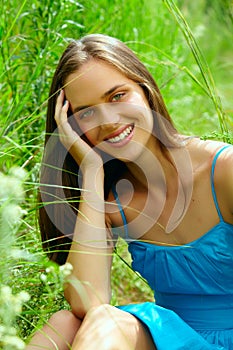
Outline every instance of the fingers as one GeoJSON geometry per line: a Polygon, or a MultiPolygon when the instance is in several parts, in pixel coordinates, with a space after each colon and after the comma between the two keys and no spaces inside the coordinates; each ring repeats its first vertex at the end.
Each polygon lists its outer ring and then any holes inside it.
{"type": "Polygon", "coordinates": [[[67,115],[69,107],[69,102],[65,99],[65,95],[64,90],[61,90],[56,103],[55,109],[55,113],[54,117],[58,127],[59,135],[59,140],[80,166],[82,162],[83,166],[93,166],[93,164],[99,164],[101,159],[97,153],[92,151],[91,147],[83,140],[80,137],[76,131],[72,129],[72,127],[68,121],[68,115],[67,115]],[[85,162],[82,161],[85,159],[85,162]]]}
{"type": "Polygon", "coordinates": [[[64,90],[61,90],[59,96],[58,96],[55,108],[55,113],[54,117],[58,127],[59,133],[59,137],[62,144],[69,150],[72,145],[75,141],[77,137],[77,135],[74,131],[71,126],[68,122],[68,118],[67,114],[69,107],[69,103],[66,99],[64,102],[65,95],[64,90]]]}
{"type": "Polygon", "coordinates": [[[82,154],[86,152],[83,151],[85,150],[90,147],[86,145],[88,144],[84,144],[75,130],[73,130],[68,120],[68,114],[69,104],[68,100],[65,100],[65,95],[64,90],[61,90],[56,102],[55,111],[55,115],[54,117],[58,127],[60,141],[64,146],[79,163],[82,156],[82,154]]]}
{"type": "Polygon", "coordinates": [[[57,99],[55,110],[55,120],[58,126],[58,127],[64,123],[67,122],[67,114],[69,107],[69,103],[66,99],[64,102],[65,95],[64,90],[61,90],[59,95],[57,99]]]}
{"type": "Polygon", "coordinates": [[[62,124],[66,122],[67,122],[67,113],[69,108],[69,104],[68,100],[65,100],[65,101],[62,107],[60,116],[60,120],[61,124],[62,124]]]}
{"type": "Polygon", "coordinates": [[[64,90],[61,90],[59,95],[57,99],[55,110],[55,115],[54,117],[57,124],[59,130],[61,134],[60,136],[62,139],[62,136],[71,136],[74,132],[68,122],[68,117],[67,115],[69,107],[69,103],[68,100],[64,100],[65,96],[64,90]]]}

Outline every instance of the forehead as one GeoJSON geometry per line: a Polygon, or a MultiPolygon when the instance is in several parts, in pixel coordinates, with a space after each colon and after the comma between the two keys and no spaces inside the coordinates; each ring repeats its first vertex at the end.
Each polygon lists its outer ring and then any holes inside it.
{"type": "Polygon", "coordinates": [[[132,81],[126,77],[126,76],[111,65],[103,61],[92,59],[84,64],[80,69],[73,73],[69,75],[65,83],[65,90],[66,98],[73,104],[82,104],[86,102],[91,103],[85,100],[95,98],[97,98],[101,96],[113,86],[128,83],[132,81]]]}

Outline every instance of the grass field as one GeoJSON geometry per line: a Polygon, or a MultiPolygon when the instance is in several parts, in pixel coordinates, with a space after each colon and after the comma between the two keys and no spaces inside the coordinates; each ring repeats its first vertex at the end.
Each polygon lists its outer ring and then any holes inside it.
{"type": "MultiPolygon", "coordinates": [[[[0,339],[6,339],[11,327],[16,327],[19,338],[26,339],[36,326],[41,324],[56,310],[67,307],[62,290],[62,274],[58,267],[49,263],[42,252],[37,221],[37,207],[36,198],[40,165],[43,147],[46,107],[50,83],[59,57],[69,41],[89,33],[102,33],[117,37],[127,43],[145,63],[157,81],[175,123],[181,132],[232,142],[233,120],[232,94],[233,66],[232,34],[233,30],[232,4],[230,0],[198,0],[194,2],[157,0],[131,0],[122,2],[106,0],[95,1],[53,0],[28,1],[2,0],[0,19],[0,85],[1,91],[0,118],[0,203],[0,254],[0,286],[10,286],[14,295],[23,290],[29,292],[30,300],[25,302],[21,313],[20,307],[13,309],[14,300],[8,289],[1,290],[0,299],[0,325],[4,326],[0,339]],[[8,290],[9,300],[4,295],[8,290]],[[175,5],[179,7],[181,14],[175,5]]],[[[152,290],[115,255],[113,267],[113,304],[152,299],[152,290]]],[[[130,262],[125,243],[121,242],[119,252],[129,264],[130,262]]],[[[8,341],[0,340],[0,349],[18,349],[8,341]]]]}

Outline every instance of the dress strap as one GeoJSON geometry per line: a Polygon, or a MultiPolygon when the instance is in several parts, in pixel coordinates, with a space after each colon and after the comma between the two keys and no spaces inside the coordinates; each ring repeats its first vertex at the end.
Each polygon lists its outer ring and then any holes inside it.
{"type": "Polygon", "coordinates": [[[112,186],[112,191],[117,204],[120,211],[120,212],[122,219],[124,227],[125,239],[128,239],[129,237],[128,233],[128,229],[126,217],[120,201],[118,195],[118,193],[117,193],[115,185],[112,186]]]}
{"type": "Polygon", "coordinates": [[[214,173],[217,160],[220,154],[227,148],[231,146],[232,145],[227,145],[218,150],[214,157],[212,164],[211,171],[211,183],[212,193],[216,209],[218,213],[218,215],[220,219],[220,221],[224,221],[223,217],[220,210],[218,203],[215,189],[214,184],[214,173]]]}

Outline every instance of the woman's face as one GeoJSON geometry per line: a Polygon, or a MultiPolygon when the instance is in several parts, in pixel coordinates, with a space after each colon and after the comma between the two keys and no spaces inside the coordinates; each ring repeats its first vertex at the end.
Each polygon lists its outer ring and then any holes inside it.
{"type": "Polygon", "coordinates": [[[91,59],[76,72],[70,75],[66,81],[65,94],[79,127],[93,145],[114,157],[127,161],[131,161],[140,155],[144,148],[148,146],[153,128],[153,117],[147,100],[141,87],[136,83],[128,78],[109,64],[99,60],[91,59]]]}

